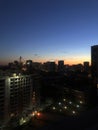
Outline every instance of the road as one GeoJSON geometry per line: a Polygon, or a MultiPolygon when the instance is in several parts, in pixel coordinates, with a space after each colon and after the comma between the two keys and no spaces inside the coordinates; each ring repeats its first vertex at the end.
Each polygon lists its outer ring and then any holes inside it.
{"type": "Polygon", "coordinates": [[[65,116],[57,114],[47,113],[41,113],[39,117],[38,115],[38,117],[34,119],[35,118],[32,118],[28,125],[27,125],[20,129],[23,130],[56,130],[54,129],[59,130],[61,129],[64,130],[66,129],[67,130],[71,129],[70,130],[76,129],[74,130],[97,130],[98,128],[98,107],[97,107],[92,110],[87,111],[82,114],[79,116],[65,116]]]}
{"type": "Polygon", "coordinates": [[[53,113],[48,113],[44,112],[46,113],[41,113],[39,117],[38,115],[37,118],[33,118],[35,117],[31,118],[31,119],[28,124],[29,125],[25,125],[21,127],[18,127],[12,130],[19,130],[17,129],[26,130],[38,130],[38,129],[52,125],[53,125],[61,120],[65,118],[65,116],[53,113]]]}

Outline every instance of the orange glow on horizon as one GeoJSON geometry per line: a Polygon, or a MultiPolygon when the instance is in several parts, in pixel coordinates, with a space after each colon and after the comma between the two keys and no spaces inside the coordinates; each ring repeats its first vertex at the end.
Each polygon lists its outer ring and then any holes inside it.
{"type": "MultiPolygon", "coordinates": [[[[64,60],[64,65],[70,65],[83,64],[83,62],[88,61],[89,63],[90,64],[91,64],[90,61],[86,60],[82,61],[76,61],[64,60]]],[[[50,61],[48,60],[44,60],[46,61],[42,60],[40,61],[32,61],[34,62],[38,62],[43,64],[44,63],[50,61]]],[[[7,64],[11,62],[0,62],[0,65],[9,65],[7,64]]],[[[54,60],[55,63],[58,64],[58,61],[60,60],[54,60]]],[[[13,60],[12,63],[14,62],[13,60]]]]}
{"type": "MultiPolygon", "coordinates": [[[[83,64],[83,62],[88,61],[90,65],[91,63],[89,62],[92,60],[88,57],[82,57],[70,58],[66,58],[66,60],[63,56],[62,58],[56,58],[53,60],[51,60],[54,61],[57,65],[59,60],[64,60],[64,64],[67,65],[65,64],[72,65],[79,64],[83,64]]],[[[48,58],[42,58],[38,59],[30,59],[34,62],[37,62],[42,63],[42,64],[46,62],[51,61],[50,59],[48,58]]],[[[8,65],[8,63],[12,62],[12,63],[16,60],[18,59],[11,59],[13,60],[9,59],[11,60],[2,60],[0,61],[0,65],[8,65]]],[[[29,60],[27,58],[22,62],[26,62],[26,60],[29,60]]]]}
{"type": "MultiPolygon", "coordinates": [[[[88,61],[89,63],[89,65],[90,63],[91,65],[90,60],[89,58],[85,58],[81,59],[76,59],[68,60],[64,60],[64,62],[65,66],[66,64],[71,65],[79,64],[83,64],[83,62],[88,61]]],[[[43,59],[38,62],[44,63],[52,60],[45,60],[43,59]]],[[[63,60],[63,59],[58,59],[58,60],[54,60],[54,61],[57,65],[59,60],[63,60]]]]}

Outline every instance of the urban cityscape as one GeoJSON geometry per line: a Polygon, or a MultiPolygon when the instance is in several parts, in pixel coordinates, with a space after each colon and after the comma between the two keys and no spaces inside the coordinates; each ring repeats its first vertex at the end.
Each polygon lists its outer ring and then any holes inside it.
{"type": "Polygon", "coordinates": [[[22,58],[20,55],[19,61],[13,61],[13,63],[8,63],[8,65],[0,67],[0,125],[1,129],[8,129],[6,130],[18,129],[20,128],[25,130],[26,129],[37,129],[44,126],[48,119],[46,118],[48,117],[50,121],[50,125],[54,120],[54,122],[64,118],[65,117],[70,117],[68,118],[76,117],[80,118],[83,114],[91,110],[94,110],[98,105],[98,92],[97,94],[98,88],[98,45],[93,45],[95,46],[91,46],[91,66],[88,61],[84,61],[84,63],[82,64],[70,65],[66,64],[65,65],[63,60],[58,61],[58,65],[54,61],[50,61],[42,64],[37,62],[33,62],[32,60],[28,60],[24,63],[23,61],[22,63],[22,58]]]}
{"type": "Polygon", "coordinates": [[[0,130],[61,130],[97,130],[98,128],[98,1],[96,0],[1,0],[0,3],[0,130]]]}

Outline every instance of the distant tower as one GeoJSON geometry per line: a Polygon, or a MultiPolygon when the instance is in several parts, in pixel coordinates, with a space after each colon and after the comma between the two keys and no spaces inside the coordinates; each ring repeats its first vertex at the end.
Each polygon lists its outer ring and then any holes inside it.
{"type": "Polygon", "coordinates": [[[22,61],[22,57],[20,55],[19,60],[20,65],[22,61]]]}
{"type": "Polygon", "coordinates": [[[90,62],[86,61],[84,63],[84,71],[89,72],[89,63],[90,62]]]}
{"type": "Polygon", "coordinates": [[[50,61],[49,64],[49,71],[54,72],[56,71],[56,65],[54,61],[50,61]]]}
{"type": "Polygon", "coordinates": [[[26,62],[26,66],[27,70],[29,73],[29,74],[33,72],[33,64],[32,60],[27,60],[26,62]]]}
{"type": "Polygon", "coordinates": [[[63,72],[64,70],[64,62],[65,61],[62,60],[58,61],[58,70],[59,72],[63,72]]]}

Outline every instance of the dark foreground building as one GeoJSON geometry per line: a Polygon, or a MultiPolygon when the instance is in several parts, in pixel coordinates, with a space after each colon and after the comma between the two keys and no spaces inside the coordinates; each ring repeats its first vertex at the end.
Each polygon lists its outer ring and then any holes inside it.
{"type": "Polygon", "coordinates": [[[94,45],[96,46],[92,46],[91,49],[91,60],[92,74],[92,78],[96,79],[98,84],[98,45],[94,45]]]}
{"type": "Polygon", "coordinates": [[[92,85],[93,89],[92,87],[92,99],[96,102],[97,102],[97,97],[98,93],[97,93],[98,79],[98,45],[93,45],[95,46],[91,46],[91,72],[93,84],[92,85]],[[94,98],[95,99],[93,99],[93,98],[94,98]]]}

